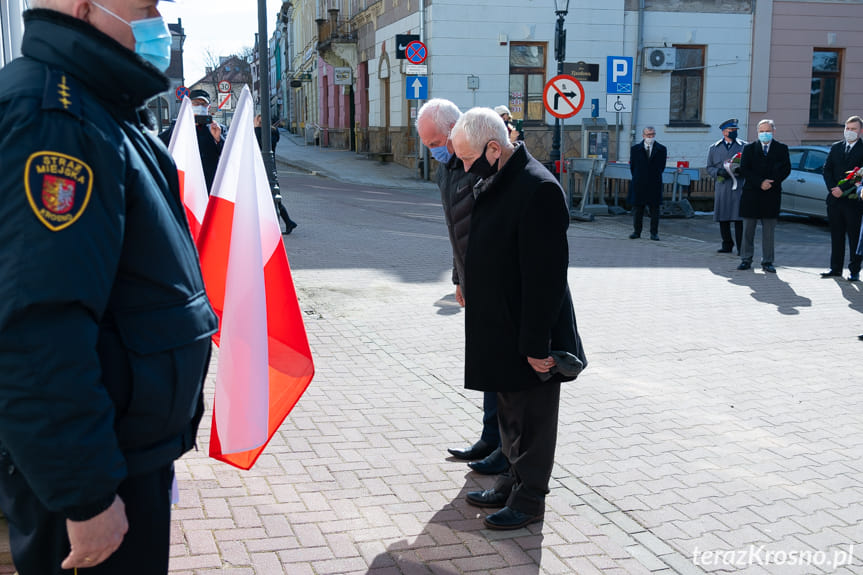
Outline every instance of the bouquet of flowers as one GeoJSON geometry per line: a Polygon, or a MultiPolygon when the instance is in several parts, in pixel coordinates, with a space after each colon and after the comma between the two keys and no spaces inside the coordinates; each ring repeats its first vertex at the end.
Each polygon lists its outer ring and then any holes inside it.
{"type": "Polygon", "coordinates": [[[846,172],[846,177],[839,181],[837,185],[843,192],[843,196],[850,198],[859,196],[857,189],[863,179],[863,168],[859,167],[856,167],[852,170],[846,172]]]}
{"type": "MultiPolygon", "coordinates": [[[[739,174],[740,164],[742,153],[738,153],[734,156],[723,163],[723,167],[733,181],[732,190],[737,190],[737,177],[739,174]]],[[[720,177],[720,181],[724,181],[725,178],[720,177]]]]}

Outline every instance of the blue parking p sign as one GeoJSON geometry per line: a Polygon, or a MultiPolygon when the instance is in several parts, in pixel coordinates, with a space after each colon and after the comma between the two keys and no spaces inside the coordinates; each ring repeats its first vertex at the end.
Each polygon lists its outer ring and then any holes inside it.
{"type": "Polygon", "coordinates": [[[633,58],[620,56],[607,56],[607,94],[633,94],[633,58]]]}

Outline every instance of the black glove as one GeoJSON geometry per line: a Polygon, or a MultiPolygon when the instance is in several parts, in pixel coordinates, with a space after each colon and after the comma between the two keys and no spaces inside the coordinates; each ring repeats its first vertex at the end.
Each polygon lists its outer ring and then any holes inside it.
{"type": "Polygon", "coordinates": [[[724,178],[730,178],[730,174],[728,172],[725,168],[719,168],[717,171],[717,176],[724,178]]]}

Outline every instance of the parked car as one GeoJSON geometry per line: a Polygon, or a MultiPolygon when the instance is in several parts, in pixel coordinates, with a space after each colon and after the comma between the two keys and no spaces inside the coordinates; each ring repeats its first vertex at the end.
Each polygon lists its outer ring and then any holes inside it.
{"type": "Polygon", "coordinates": [[[792,168],[791,174],[782,184],[781,212],[804,215],[825,220],[827,219],[826,198],[828,192],[823,177],[823,169],[829,150],[828,146],[805,145],[801,146],[790,146],[789,151],[792,168]]]}

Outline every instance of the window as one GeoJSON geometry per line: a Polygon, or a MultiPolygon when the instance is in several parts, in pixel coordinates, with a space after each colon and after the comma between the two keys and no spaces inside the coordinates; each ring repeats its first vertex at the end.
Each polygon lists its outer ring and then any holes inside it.
{"type": "Polygon", "coordinates": [[[705,46],[686,46],[675,46],[676,50],[675,69],[671,74],[670,104],[669,113],[669,124],[680,126],[703,126],[702,111],[704,80],[705,46]]]}
{"type": "Polygon", "coordinates": [[[811,124],[826,123],[832,124],[839,122],[837,118],[841,54],[839,50],[815,48],[813,53],[809,119],[811,124]]]}
{"type": "Polygon", "coordinates": [[[823,168],[826,161],[827,154],[823,152],[814,150],[809,150],[806,155],[806,158],[803,167],[804,170],[816,173],[823,173],[823,168]]]}
{"type": "Polygon", "coordinates": [[[547,43],[525,43],[511,42],[510,50],[509,100],[508,104],[513,120],[522,119],[527,124],[538,124],[544,120],[544,111],[543,94],[545,82],[545,72],[547,43]]]}

